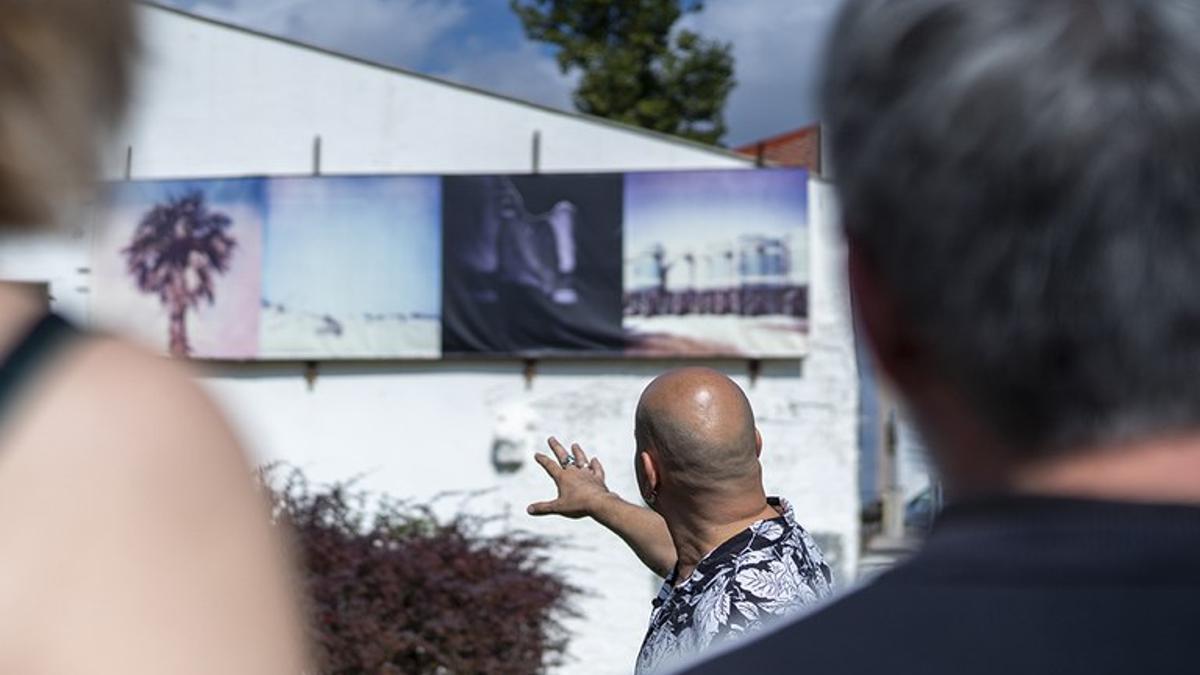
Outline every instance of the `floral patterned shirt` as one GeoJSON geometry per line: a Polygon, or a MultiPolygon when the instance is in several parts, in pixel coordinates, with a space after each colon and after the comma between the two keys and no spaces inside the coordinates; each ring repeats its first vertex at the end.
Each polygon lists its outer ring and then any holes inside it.
{"type": "Polygon", "coordinates": [[[676,586],[676,571],[668,576],[653,604],[649,628],[638,657],[636,672],[641,675],[658,671],[720,642],[754,632],[769,621],[829,596],[832,589],[831,574],[815,541],[794,519],[792,508],[786,500],[771,497],[768,502],[783,514],[779,517],[758,521],[722,544],[702,559],[689,578],[676,586]]]}

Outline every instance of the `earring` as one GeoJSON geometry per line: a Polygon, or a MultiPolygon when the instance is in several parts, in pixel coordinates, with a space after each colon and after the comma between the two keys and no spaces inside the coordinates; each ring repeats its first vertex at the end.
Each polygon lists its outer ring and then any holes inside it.
{"type": "Polygon", "coordinates": [[[648,495],[644,496],[644,500],[645,500],[647,504],[652,505],[656,502],[657,495],[656,491],[651,490],[648,495]]]}

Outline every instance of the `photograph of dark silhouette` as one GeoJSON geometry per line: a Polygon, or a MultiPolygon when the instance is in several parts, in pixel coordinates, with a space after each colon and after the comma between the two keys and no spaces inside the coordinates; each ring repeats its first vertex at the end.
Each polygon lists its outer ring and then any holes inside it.
{"type": "Polygon", "coordinates": [[[806,348],[808,308],[808,211],[807,174],[802,170],[768,170],[760,171],[711,171],[627,174],[625,189],[624,277],[624,321],[631,356],[721,356],[787,358],[802,356],[806,348]]]}
{"type": "Polygon", "coordinates": [[[625,346],[621,324],[622,178],[620,174],[591,175],[446,177],[443,182],[443,353],[544,354],[580,352],[621,352],[625,346]]]}

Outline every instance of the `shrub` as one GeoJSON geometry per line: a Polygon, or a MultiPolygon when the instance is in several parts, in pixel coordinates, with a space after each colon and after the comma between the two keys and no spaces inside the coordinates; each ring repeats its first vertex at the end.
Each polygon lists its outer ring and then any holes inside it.
{"type": "Polygon", "coordinates": [[[357,491],[351,483],[314,488],[298,470],[279,471],[277,467],[263,472],[263,481],[270,491],[275,522],[289,530],[302,566],[303,583],[309,599],[310,632],[320,670],[326,674],[536,673],[560,663],[568,641],[560,620],[573,614],[569,600],[577,592],[549,567],[549,540],[519,532],[483,533],[491,520],[466,514],[441,522],[428,505],[414,505],[357,491]]]}

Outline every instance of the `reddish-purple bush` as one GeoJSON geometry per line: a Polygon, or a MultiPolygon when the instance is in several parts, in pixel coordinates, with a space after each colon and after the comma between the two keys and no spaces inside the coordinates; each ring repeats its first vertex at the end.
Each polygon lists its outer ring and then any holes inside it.
{"type": "Polygon", "coordinates": [[[518,674],[535,673],[560,662],[568,639],[560,621],[571,613],[569,602],[575,590],[549,568],[548,541],[532,535],[511,532],[489,535],[482,533],[488,520],[473,516],[459,516],[447,522],[438,521],[428,506],[415,506],[381,497],[373,498],[345,484],[316,489],[297,471],[267,470],[263,478],[271,493],[276,523],[289,529],[302,565],[303,583],[309,596],[310,630],[321,672],[330,675],[369,673],[475,673],[518,674]]]}

